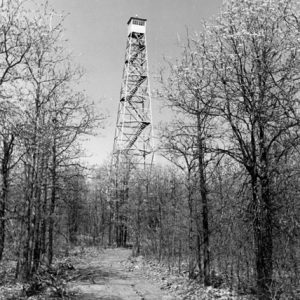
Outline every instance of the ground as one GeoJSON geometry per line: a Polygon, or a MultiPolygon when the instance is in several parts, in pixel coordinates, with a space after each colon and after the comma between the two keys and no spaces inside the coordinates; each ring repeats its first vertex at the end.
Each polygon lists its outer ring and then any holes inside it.
{"type": "Polygon", "coordinates": [[[174,296],[167,295],[160,287],[159,284],[145,277],[141,268],[135,268],[129,269],[126,263],[131,254],[131,250],[115,248],[117,249],[109,249],[90,252],[85,255],[83,260],[79,260],[74,266],[78,275],[75,280],[74,280],[68,284],[68,290],[77,292],[72,299],[89,300],[97,299],[110,300],[160,300],[158,299],[169,300],[178,299],[174,296]]]}
{"type": "Polygon", "coordinates": [[[132,251],[128,249],[116,248],[103,249],[99,247],[78,248],[68,252],[66,256],[57,257],[52,268],[42,268],[30,282],[23,284],[14,282],[14,264],[7,261],[0,263],[0,300],[52,300],[56,299],[83,300],[155,300],[211,300],[215,299],[222,300],[251,300],[255,297],[238,295],[223,284],[217,288],[207,287],[195,280],[188,279],[187,273],[183,265],[179,270],[177,265],[158,261],[148,258],[131,256],[132,251]]]}

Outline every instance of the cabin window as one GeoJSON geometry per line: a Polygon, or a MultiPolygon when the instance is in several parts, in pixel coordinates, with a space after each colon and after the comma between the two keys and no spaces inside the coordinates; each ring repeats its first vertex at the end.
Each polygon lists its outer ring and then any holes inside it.
{"type": "Polygon", "coordinates": [[[141,20],[133,20],[133,22],[131,22],[135,25],[144,26],[144,24],[145,22],[141,20]]]}

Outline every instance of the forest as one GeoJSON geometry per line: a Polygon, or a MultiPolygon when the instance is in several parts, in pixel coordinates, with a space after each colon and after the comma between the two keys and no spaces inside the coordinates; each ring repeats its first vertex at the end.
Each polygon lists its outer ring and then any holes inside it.
{"type": "Polygon", "coordinates": [[[174,112],[175,118],[171,121],[159,124],[155,131],[156,139],[156,156],[162,156],[168,161],[164,164],[154,163],[150,170],[133,169],[118,198],[111,179],[114,175],[109,160],[91,169],[82,164],[82,139],[105,125],[105,113],[97,112],[83,91],[76,88],[83,75],[82,68],[75,63],[63,36],[65,16],[51,22],[54,10],[46,4],[36,5],[36,11],[28,8],[25,0],[3,1],[0,10],[0,269],[0,291],[8,269],[8,262],[12,262],[13,282],[28,283],[42,271],[51,267],[59,256],[68,256],[75,247],[87,248],[92,247],[105,248],[126,247],[132,249],[133,257],[142,257],[165,264],[171,272],[184,276],[202,286],[215,288],[228,287],[241,295],[251,295],[259,300],[300,299],[299,279],[300,187],[300,6],[295,0],[257,0],[225,1],[221,11],[212,21],[199,21],[200,33],[191,35],[187,33],[181,54],[175,61],[167,61],[159,77],[153,96],[163,100],[165,108],[174,112]]]}

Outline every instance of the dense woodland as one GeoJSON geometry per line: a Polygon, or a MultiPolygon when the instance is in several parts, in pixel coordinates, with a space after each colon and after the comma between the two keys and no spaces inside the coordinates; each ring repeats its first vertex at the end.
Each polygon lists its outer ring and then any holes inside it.
{"type": "Polygon", "coordinates": [[[63,36],[63,16],[52,22],[53,12],[47,5],[28,11],[22,1],[5,1],[1,8],[0,65],[0,157],[1,161],[0,226],[0,260],[11,259],[16,261],[16,279],[26,281],[43,266],[51,266],[55,255],[66,254],[74,245],[125,246],[132,246],[134,255],[141,255],[164,262],[171,268],[207,286],[229,286],[242,294],[255,294],[259,300],[280,299],[296,299],[299,286],[300,165],[299,161],[300,139],[300,9],[296,0],[243,0],[225,2],[221,13],[212,21],[198,24],[202,30],[196,35],[187,35],[181,56],[175,61],[167,62],[163,71],[156,96],[164,100],[165,106],[177,113],[174,121],[161,125],[157,132],[157,155],[163,155],[169,162],[163,165],[154,164],[150,170],[131,170],[129,178],[124,187],[122,200],[117,197],[111,179],[114,175],[109,162],[92,170],[83,168],[80,163],[80,139],[102,125],[104,117],[96,114],[83,93],[75,88],[82,74],[80,68],[74,68],[74,62],[67,50],[63,36]]]}
{"type": "Polygon", "coordinates": [[[64,214],[69,211],[72,200],[71,194],[74,189],[74,197],[80,197],[81,189],[83,182],[82,167],[78,164],[80,155],[79,138],[86,134],[91,134],[93,129],[102,118],[94,114],[92,105],[88,102],[85,95],[74,88],[82,73],[79,67],[75,67],[70,54],[66,50],[63,34],[63,17],[55,17],[53,11],[45,4],[32,10],[28,3],[17,1],[4,1],[1,7],[0,74],[0,108],[1,118],[0,122],[1,164],[0,225],[0,260],[8,255],[17,259],[16,278],[25,280],[38,270],[41,263],[51,264],[55,250],[53,245],[64,233],[58,230],[64,219],[64,214]],[[80,193],[75,193],[76,188],[80,193]]]}

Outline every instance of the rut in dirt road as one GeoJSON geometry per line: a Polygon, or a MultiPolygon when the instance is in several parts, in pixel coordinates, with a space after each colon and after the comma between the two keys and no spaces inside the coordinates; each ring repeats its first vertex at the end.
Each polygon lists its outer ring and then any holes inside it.
{"type": "Polygon", "coordinates": [[[131,251],[127,249],[107,249],[99,253],[87,254],[81,262],[76,267],[78,274],[75,280],[71,282],[69,287],[70,291],[76,291],[76,296],[72,297],[73,300],[93,300],[95,299],[110,300],[175,300],[175,298],[165,294],[159,287],[159,286],[143,277],[142,272],[138,270],[130,271],[126,270],[124,263],[129,257],[131,253],[131,251]]]}

